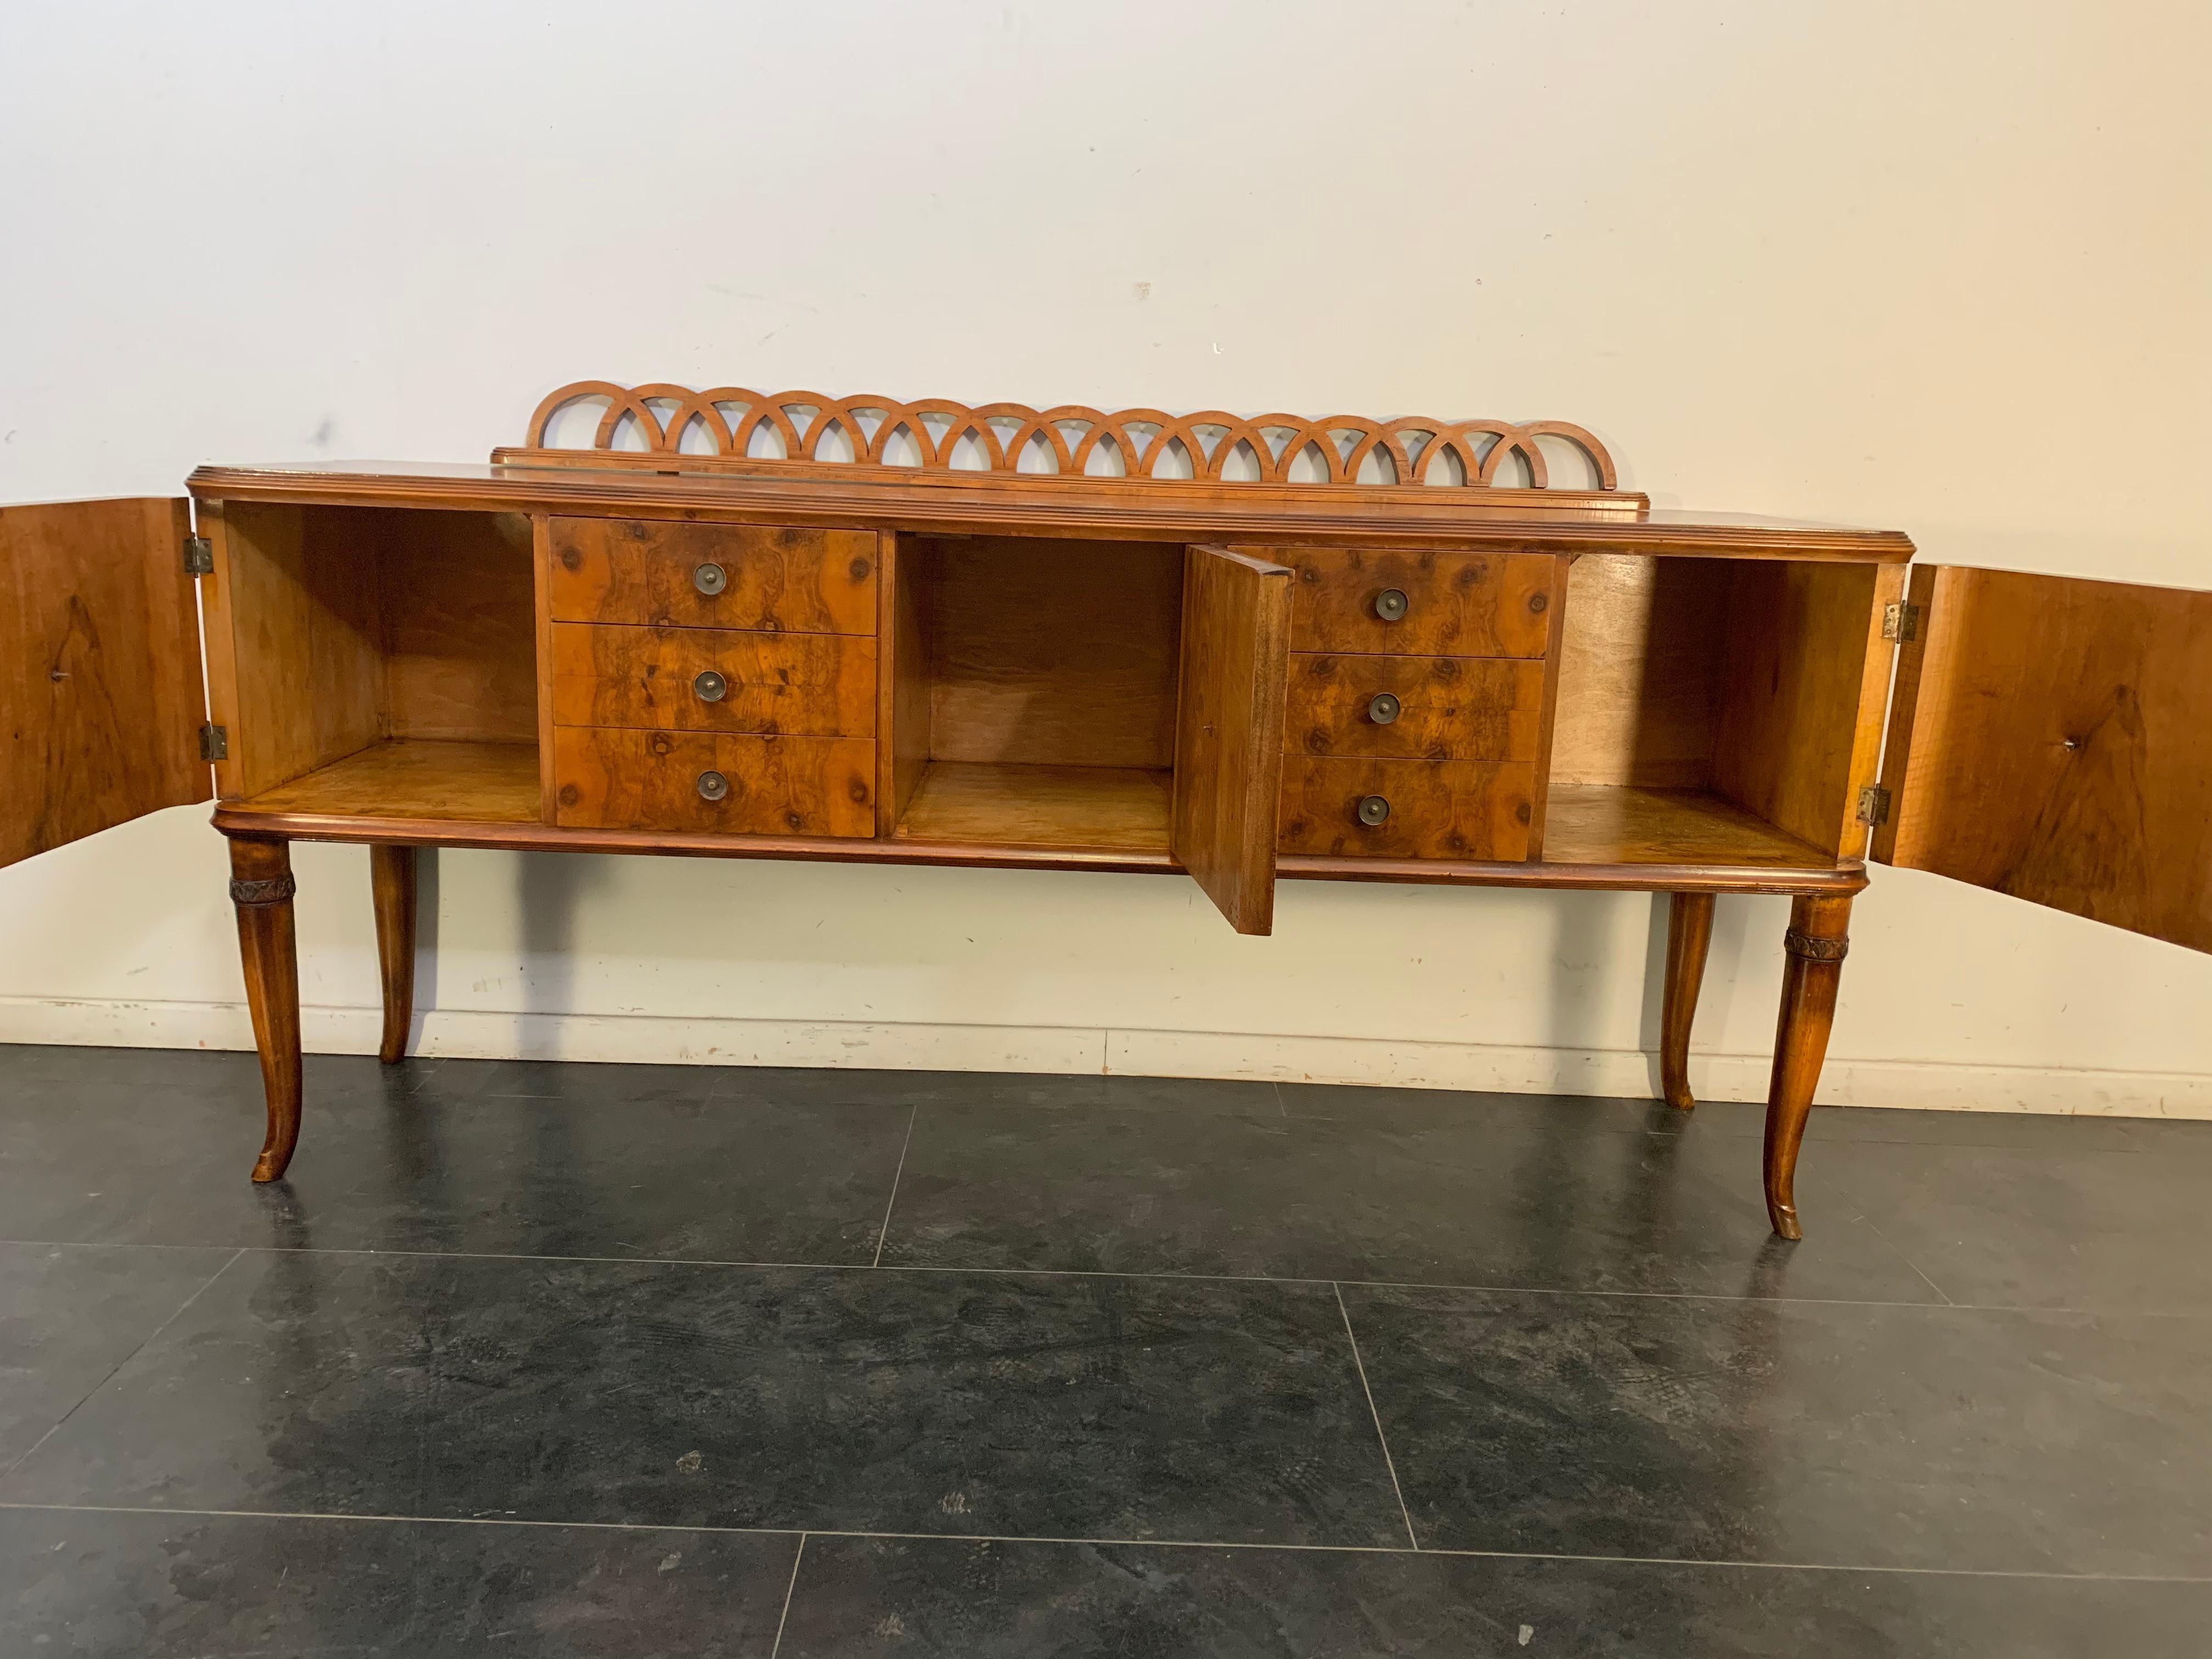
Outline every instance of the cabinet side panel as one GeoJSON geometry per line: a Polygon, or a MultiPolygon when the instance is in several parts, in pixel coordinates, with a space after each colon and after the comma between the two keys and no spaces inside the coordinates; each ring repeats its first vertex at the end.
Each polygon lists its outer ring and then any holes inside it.
{"type": "Polygon", "coordinates": [[[890,835],[911,803],[929,763],[932,738],[931,702],[926,609],[933,562],[920,540],[884,532],[882,561],[884,617],[880,627],[878,672],[878,712],[876,730],[879,751],[879,834],[890,835]]]}
{"type": "Polygon", "coordinates": [[[1701,788],[1710,782],[1721,653],[1714,635],[1727,614],[1729,589],[1738,562],[1593,553],[1575,560],[1569,575],[1558,652],[1559,669],[1548,781],[1563,786],[1631,785],[1652,788],[1701,788]]]}
{"type": "Polygon", "coordinates": [[[401,738],[520,743],[537,741],[535,585],[529,520],[519,514],[404,511],[389,514],[383,536],[391,736],[401,738]]]}
{"type": "Polygon", "coordinates": [[[931,758],[958,762],[1156,769],[1171,764],[1176,740],[1176,688],[1184,551],[1181,544],[1130,543],[1106,546],[1054,538],[979,538],[924,541],[930,574],[931,758]]]}
{"type": "Polygon", "coordinates": [[[1910,726],[1893,775],[1894,834],[1886,838],[1888,859],[2199,950],[2212,950],[2212,594],[1969,568],[1938,568],[1910,660],[1899,665],[1899,719],[1910,726]]]}
{"type": "Polygon", "coordinates": [[[0,865],[9,864],[163,807],[207,799],[210,782],[196,743],[204,706],[192,581],[181,563],[188,523],[183,501],[153,498],[0,508],[0,865]]]}
{"type": "Polygon", "coordinates": [[[231,760],[225,794],[249,797],[356,751],[386,734],[385,642],[379,582],[380,514],[371,509],[316,508],[234,502],[225,511],[226,587],[235,701],[229,733],[231,760]]]}
{"type": "Polygon", "coordinates": [[[1564,555],[1555,557],[1550,595],[1549,632],[1543,665],[1540,699],[1531,788],[1531,813],[1526,845],[1526,858],[1533,862],[1542,858],[1547,822],[1552,757],[1556,738],[1569,586],[1575,561],[1573,556],[1564,555]]]}
{"type": "Polygon", "coordinates": [[[1773,825],[1833,855],[1862,845],[1850,785],[1861,756],[1861,715],[1870,651],[1880,647],[1875,565],[1763,560],[1741,562],[1735,573],[1723,640],[1714,642],[1725,654],[1711,781],[1715,790],[1773,825]]]}
{"type": "Polygon", "coordinates": [[[1944,672],[1941,660],[1944,647],[1935,639],[1936,600],[1939,582],[1952,574],[1942,567],[1917,564],[1909,567],[1909,600],[1921,621],[1913,638],[1899,647],[1887,729],[1881,756],[1881,783],[1891,794],[1891,811],[1873,830],[1868,856],[1881,862],[1897,863],[1896,852],[1906,775],[1911,772],[1913,746],[1923,735],[1929,743],[1940,743],[1941,714],[1932,708],[1925,720],[1917,717],[1920,687],[1934,651],[1938,680],[1944,672]]]}
{"type": "Polygon", "coordinates": [[[550,519],[542,514],[531,519],[534,612],[534,673],[539,790],[539,817],[547,825],[556,823],[554,737],[554,672],[550,519]]]}
{"type": "MultiPolygon", "coordinates": [[[[231,596],[235,578],[225,503],[202,500],[195,507],[198,532],[210,542],[213,570],[203,584],[201,595],[206,702],[209,720],[232,733],[240,731],[240,697],[231,596]]],[[[234,743],[213,766],[216,794],[226,801],[243,796],[241,750],[234,743]]]]}

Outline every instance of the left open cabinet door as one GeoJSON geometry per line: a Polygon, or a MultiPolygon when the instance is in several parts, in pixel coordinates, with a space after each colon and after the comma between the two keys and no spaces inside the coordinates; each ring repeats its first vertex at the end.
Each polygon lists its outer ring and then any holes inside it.
{"type": "Polygon", "coordinates": [[[1191,546],[1186,551],[1170,848],[1239,933],[1267,934],[1272,927],[1293,572],[1285,567],[1220,547],[1191,546]]]}
{"type": "Polygon", "coordinates": [[[8,865],[164,807],[211,799],[210,772],[198,747],[205,703],[193,577],[185,563],[191,523],[184,500],[153,498],[0,507],[0,866],[8,865]]]}
{"type": "Polygon", "coordinates": [[[1891,798],[1872,848],[1877,860],[1933,872],[2201,951],[2212,951],[2212,593],[1963,568],[1914,567],[1915,636],[1900,651],[1881,780],[1891,798]]]}

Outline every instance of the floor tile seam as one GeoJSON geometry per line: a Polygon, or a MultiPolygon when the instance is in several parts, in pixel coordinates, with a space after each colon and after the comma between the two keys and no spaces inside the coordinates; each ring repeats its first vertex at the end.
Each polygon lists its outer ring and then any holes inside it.
{"type": "Polygon", "coordinates": [[[1857,1206],[1861,1212],[1860,1218],[1881,1243],[1904,1261],[1939,1297],[1945,1306],[1959,1306],[1950,1296],[1917,1262],[1911,1255],[1890,1239],[1874,1219],[1869,1207],[1862,1203],[1857,1206]]]}
{"type": "Polygon", "coordinates": [[[805,1550],[808,1534],[803,1530],[799,1534],[791,1573],[769,1659],[777,1659],[787,1622],[805,1550]]]}
{"type": "MultiPolygon", "coordinates": [[[[2172,1149],[2150,1146],[2113,1146],[2068,1147],[2059,1145],[2029,1145],[1998,1139],[1953,1139],[1919,1136],[1868,1134],[1821,1134],[1808,1133],[1802,1146],[1808,1155],[1816,1155],[1819,1148],[1844,1146],[1881,1146],[1959,1151],[2001,1152],[2068,1158],[2106,1155],[2128,1158],[2172,1156],[2172,1149]]],[[[1740,1127],[1716,1125],[1701,1127],[1686,1123],[1679,1125],[1638,1125],[1637,1132],[1661,1137],[1699,1133],[1708,1138],[1755,1142],[1761,1139],[1764,1126],[1756,1124],[1740,1127]]],[[[2142,1119],[2145,1122],[2212,1121],[2209,1120],[2142,1119]]]]}
{"type": "Polygon", "coordinates": [[[1316,1286],[1342,1283],[1354,1289],[1424,1291],[1473,1295],[1517,1295],[1607,1300],[1642,1300],[1812,1307],[1863,1307],[1947,1312],[2212,1320],[2212,1309],[1908,1301],[1894,1299],[1737,1294],[1712,1291],[1646,1291],[1452,1281],[1343,1279],[1295,1275],[1205,1273],[1167,1271],[1065,1269],[902,1262],[875,1265],[848,1262],[681,1257],[567,1255],[340,1246],[201,1245],[0,1238],[0,1246],[65,1249],[230,1249],[240,1255],[368,1256],[415,1260],[482,1261],[642,1267],[672,1267],[769,1271],[933,1273],[978,1276],[1100,1278],[1157,1281],[1316,1286]]]}
{"type": "Polygon", "coordinates": [[[1837,1189],[1858,1212],[1856,1219],[1866,1225],[1877,1239],[1933,1291],[1945,1306],[1960,1306],[1910,1254],[1889,1238],[1875,1219],[1875,1207],[1865,1201],[1865,1195],[1847,1171],[1840,1176],[1826,1177],[1835,1180],[1837,1189]]]}
{"type": "Polygon", "coordinates": [[[825,1538],[902,1542],[1189,1549],[1592,1564],[1711,1570],[1746,1570],[2099,1583],[2212,1584],[2212,1573],[2069,1573],[2040,1569],[1966,1568],[1727,1558],[1701,1559],[1559,1552],[1496,1550],[1443,1546],[1424,1547],[1059,1534],[988,1534],[818,1527],[740,1527],[687,1522],[620,1522],[442,1516],[211,1509],[107,1504],[72,1504],[0,1500],[0,1513],[118,1514],[204,1519],[243,1519],[706,1534],[799,1540],[825,1538]]]}
{"type": "Polygon", "coordinates": [[[879,1229],[878,1240],[870,1267],[880,1267],[888,1231],[888,1225],[895,1207],[896,1195],[918,1117],[919,1102],[909,1108],[909,1118],[879,1229]]]}
{"type": "Polygon", "coordinates": [[[123,1240],[67,1240],[0,1237],[0,1247],[87,1249],[140,1249],[179,1251],[196,1251],[210,1254],[284,1247],[240,1246],[233,1243],[193,1244],[123,1240]]]}
{"type": "Polygon", "coordinates": [[[1340,1285],[1332,1281],[1332,1288],[1340,1310],[1355,1365],[1390,1479],[1412,1548],[1417,1551],[1421,1547],[1395,1467],[1395,1462],[1364,1368],[1356,1335],[1340,1285]]]}
{"type": "Polygon", "coordinates": [[[44,1432],[33,1444],[0,1471],[0,1488],[73,1418],[76,1413],[176,1321],[221,1277],[246,1255],[245,1248],[238,1248],[159,1324],[125,1354],[44,1432]]]}

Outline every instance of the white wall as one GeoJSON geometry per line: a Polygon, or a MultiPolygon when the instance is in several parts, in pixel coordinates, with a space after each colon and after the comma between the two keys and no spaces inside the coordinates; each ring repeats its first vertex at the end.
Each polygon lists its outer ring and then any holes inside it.
{"type": "MultiPolygon", "coordinates": [[[[359,456],[465,460],[514,440],[546,388],[582,376],[1092,404],[1567,417],[1594,426],[1654,501],[1904,527],[1934,559],[2212,586],[2207,457],[2212,454],[2212,11],[2200,2],[1638,3],[915,5],[129,5],[14,2],[0,21],[0,501],[176,490],[194,463],[359,456]]],[[[1115,1068],[1643,1091],[1663,921],[1646,897],[1285,884],[1273,940],[1237,939],[1180,879],[447,853],[437,872],[426,1045],[442,1051],[1115,1068]]],[[[2212,1114],[2212,959],[1911,872],[1881,872],[1859,907],[1824,1098],[2212,1114]]],[[[245,1042],[219,839],[182,808],[0,873],[0,1039],[245,1042]]],[[[375,991],[364,853],[307,847],[296,855],[310,1044],[370,1047],[375,991]]],[[[1708,1094],[1761,1094],[1780,966],[1781,901],[1723,903],[1698,1040],[1708,1094]]]]}

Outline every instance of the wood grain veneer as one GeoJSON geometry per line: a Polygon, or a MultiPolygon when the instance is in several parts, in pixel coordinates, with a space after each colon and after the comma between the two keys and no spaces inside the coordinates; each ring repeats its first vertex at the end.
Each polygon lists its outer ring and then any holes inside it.
{"type": "Polygon", "coordinates": [[[1280,780],[1292,574],[1286,567],[1227,549],[1193,546],[1187,554],[1182,587],[1182,651],[1170,846],[1237,933],[1264,935],[1273,926],[1275,825],[1280,780]]]}
{"type": "Polygon", "coordinates": [[[1509,860],[1526,858],[1534,784],[1534,766],[1522,763],[1324,758],[1291,756],[1283,763],[1278,845],[1283,851],[1352,858],[1422,858],[1509,860]],[[1389,803],[1389,818],[1373,826],[1360,821],[1357,808],[1369,796],[1379,796],[1389,803]]]}
{"type": "Polygon", "coordinates": [[[556,732],[556,821],[562,827],[621,828],[717,833],[868,837],[875,835],[875,745],[869,739],[627,731],[563,726],[556,732]],[[727,793],[717,799],[701,793],[700,779],[710,771],[726,781],[727,793]]]}
{"type": "Polygon", "coordinates": [[[1291,644],[1296,651],[1541,659],[1548,647],[1553,562],[1549,556],[1514,553],[1392,549],[1255,548],[1248,550],[1285,562],[1297,572],[1291,644]],[[1376,598],[1392,589],[1407,595],[1407,609],[1395,622],[1376,613],[1376,598]]]}
{"type": "Polygon", "coordinates": [[[1510,659],[1297,653],[1290,660],[1285,743],[1291,753],[1401,758],[1533,760],[1537,752],[1545,677],[1543,663],[1510,659]],[[1370,710],[1378,695],[1393,696],[1401,706],[1394,720],[1378,724],[1370,710]]]}
{"type": "Polygon", "coordinates": [[[1550,791],[1550,822],[1543,860],[1549,866],[1589,865],[1620,867],[1654,864],[1705,870],[1730,867],[1828,871],[1838,867],[1833,855],[1781,830],[1734,803],[1706,791],[1648,789],[1634,786],[1561,785],[1554,781],[1550,791]]]}
{"type": "Polygon", "coordinates": [[[1046,849],[1108,848],[1167,855],[1173,774],[1168,769],[1013,765],[939,761],[927,763],[895,834],[905,842],[1046,849]]]}
{"type": "Polygon", "coordinates": [[[1882,603],[1896,593],[1896,573],[1872,566],[1816,566],[1786,562],[1733,568],[1711,780],[1713,788],[1786,832],[1836,855],[1863,850],[1865,830],[1857,819],[1854,777],[1870,782],[1879,734],[1881,696],[1886,687],[1893,655],[1881,636],[1882,603]]]}
{"type": "Polygon", "coordinates": [[[2212,593],[1938,566],[1913,571],[1912,600],[1923,608],[1918,635],[1900,654],[1883,778],[1893,796],[1890,819],[1877,834],[1874,855],[1885,861],[1933,872],[2199,950],[2212,950],[2212,770],[2203,760],[2212,723],[2212,593]]]}
{"type": "Polygon", "coordinates": [[[527,823],[539,819],[538,754],[535,745],[416,740],[381,741],[234,805],[240,814],[260,817],[322,815],[351,818],[451,821],[454,824],[527,823]]]}
{"type": "Polygon", "coordinates": [[[0,508],[0,865],[7,865],[163,807],[207,799],[211,792],[195,735],[203,707],[197,606],[181,555],[189,525],[182,501],[123,500],[0,508]]]}
{"type": "Polygon", "coordinates": [[[657,520],[555,518],[551,523],[550,588],[556,620],[872,635],[876,631],[878,538],[870,532],[792,527],[725,526],[657,520]],[[702,591],[696,573],[707,565],[719,567],[727,584],[718,592],[702,591]]]}
{"type": "Polygon", "coordinates": [[[918,606],[912,625],[921,638],[929,706],[927,754],[932,759],[999,763],[1149,768],[1171,765],[1175,752],[1176,688],[1183,601],[1183,548],[1179,544],[1133,543],[1101,546],[1018,537],[951,539],[917,538],[902,543],[918,606]]]}
{"type": "Polygon", "coordinates": [[[762,633],[719,629],[557,623],[552,628],[551,667],[554,718],[562,726],[599,726],[817,736],[874,737],[877,727],[877,641],[865,636],[762,633]],[[714,700],[702,696],[696,684],[700,675],[711,672],[722,678],[721,695],[714,700]]]}

